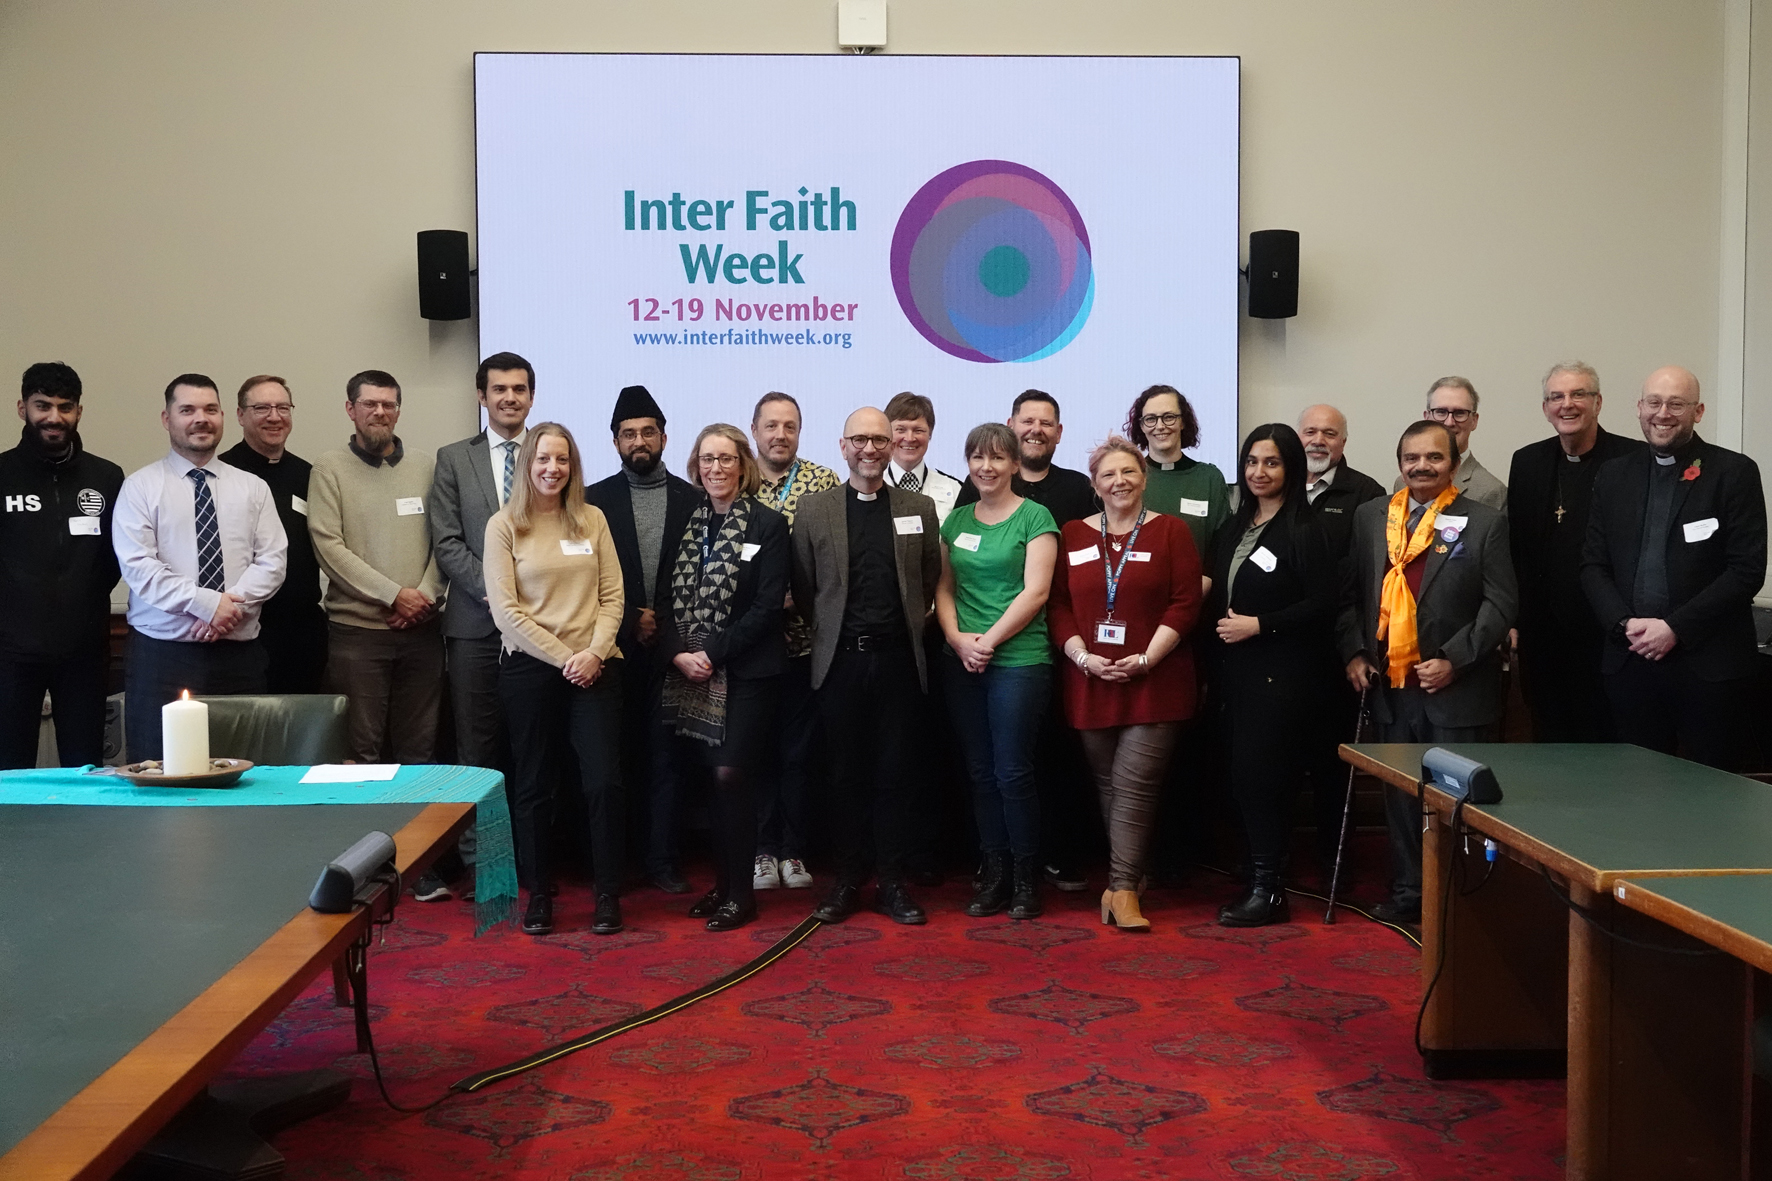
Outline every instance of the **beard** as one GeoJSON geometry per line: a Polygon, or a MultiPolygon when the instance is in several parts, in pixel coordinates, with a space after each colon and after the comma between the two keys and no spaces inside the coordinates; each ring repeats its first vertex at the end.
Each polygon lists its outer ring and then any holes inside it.
{"type": "Polygon", "coordinates": [[[1038,444],[1043,450],[1038,455],[1030,455],[1027,446],[1023,445],[1020,450],[1019,464],[1023,469],[1035,471],[1043,471],[1051,466],[1053,451],[1045,448],[1045,444],[1038,444]]]}
{"type": "Polygon", "coordinates": [[[650,476],[660,464],[660,455],[640,446],[622,456],[622,467],[638,476],[650,476]]]}
{"type": "Polygon", "coordinates": [[[44,437],[43,427],[27,421],[25,428],[26,436],[36,450],[49,455],[60,455],[65,453],[71,448],[76,432],[73,426],[64,426],[59,441],[51,442],[44,437]]]}
{"type": "Polygon", "coordinates": [[[1307,450],[1306,455],[1306,469],[1312,475],[1321,475],[1333,466],[1333,459],[1329,454],[1325,453],[1319,456],[1307,450]]]}

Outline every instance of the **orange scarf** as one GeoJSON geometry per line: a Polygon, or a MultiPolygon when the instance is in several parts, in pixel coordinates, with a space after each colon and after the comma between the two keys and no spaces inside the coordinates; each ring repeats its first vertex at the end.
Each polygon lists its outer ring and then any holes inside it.
{"type": "Polygon", "coordinates": [[[1434,539],[1436,518],[1459,494],[1456,486],[1448,486],[1425,510],[1412,535],[1405,538],[1405,526],[1410,498],[1408,488],[1401,490],[1392,497],[1388,507],[1386,531],[1387,555],[1391,564],[1382,583],[1376,638],[1388,641],[1388,674],[1392,688],[1404,688],[1408,673],[1420,660],[1416,615],[1417,604],[1407,585],[1405,568],[1426,550],[1434,539]]]}

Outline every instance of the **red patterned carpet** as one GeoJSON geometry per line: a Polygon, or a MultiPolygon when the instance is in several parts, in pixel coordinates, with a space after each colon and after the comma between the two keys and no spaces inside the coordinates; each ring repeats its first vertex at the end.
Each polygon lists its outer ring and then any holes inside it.
{"type": "MultiPolygon", "coordinates": [[[[1352,1181],[1357,1178],[1526,1180],[1562,1176],[1563,1086],[1560,1082],[1430,1083],[1421,1076],[1411,1040],[1418,990],[1416,952],[1395,933],[1353,916],[1325,928],[1316,903],[1296,905],[1296,924],[1235,933],[1211,922],[1229,886],[1221,878],[1146,899],[1155,932],[1142,937],[1099,926],[1092,896],[1053,895],[1043,921],[967,920],[961,886],[925,893],[932,924],[904,929],[870,914],[824,929],[765,973],[695,1007],[478,1094],[451,1099],[423,1115],[399,1115],[382,1105],[354,1044],[349,1010],[331,1007],[329,982],[308,992],[234,1064],[238,1075],[337,1065],[362,1077],[349,1105],[279,1135],[293,1178],[453,1181],[497,1176],[585,1181],[750,1181],[757,1178],[1184,1178],[1352,1181]]],[[[667,1000],[747,961],[792,927],[812,904],[806,892],[762,894],[763,920],[735,934],[713,935],[681,915],[688,902],[641,889],[627,899],[628,931],[610,938],[589,935],[590,897],[569,886],[559,900],[560,933],[540,940],[506,932],[473,941],[469,906],[409,904],[370,966],[376,1038],[396,1100],[411,1105],[437,1096],[450,1082],[667,1000]]]]}

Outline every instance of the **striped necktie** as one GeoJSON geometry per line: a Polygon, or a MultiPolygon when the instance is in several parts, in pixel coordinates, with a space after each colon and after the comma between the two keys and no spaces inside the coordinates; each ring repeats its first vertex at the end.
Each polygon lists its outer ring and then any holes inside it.
{"type": "Polygon", "coordinates": [[[505,451],[503,469],[503,493],[500,503],[508,503],[514,481],[517,444],[515,440],[507,440],[502,445],[505,451]]]}
{"type": "Polygon", "coordinates": [[[906,472],[900,482],[899,487],[904,490],[912,492],[916,492],[920,491],[920,481],[914,472],[906,472]]]}
{"type": "Polygon", "coordinates": [[[187,474],[194,484],[194,517],[196,528],[198,567],[198,584],[201,589],[220,591],[225,589],[224,563],[214,502],[208,484],[211,473],[201,468],[193,468],[187,474]]]}

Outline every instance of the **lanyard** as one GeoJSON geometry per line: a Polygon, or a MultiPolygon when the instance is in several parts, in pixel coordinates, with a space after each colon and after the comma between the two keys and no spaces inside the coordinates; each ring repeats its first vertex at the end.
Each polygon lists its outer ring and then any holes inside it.
{"type": "Polygon", "coordinates": [[[1101,539],[1104,575],[1106,580],[1106,610],[1108,618],[1112,619],[1121,574],[1126,563],[1130,557],[1148,510],[1142,509],[1121,553],[1118,563],[1108,561],[1109,547],[1105,525],[1107,517],[1105,509],[1101,515],[1101,539]]]}
{"type": "Polygon", "coordinates": [[[795,477],[803,461],[796,458],[789,470],[784,476],[774,495],[776,509],[785,513],[788,500],[792,493],[795,477]]]}

